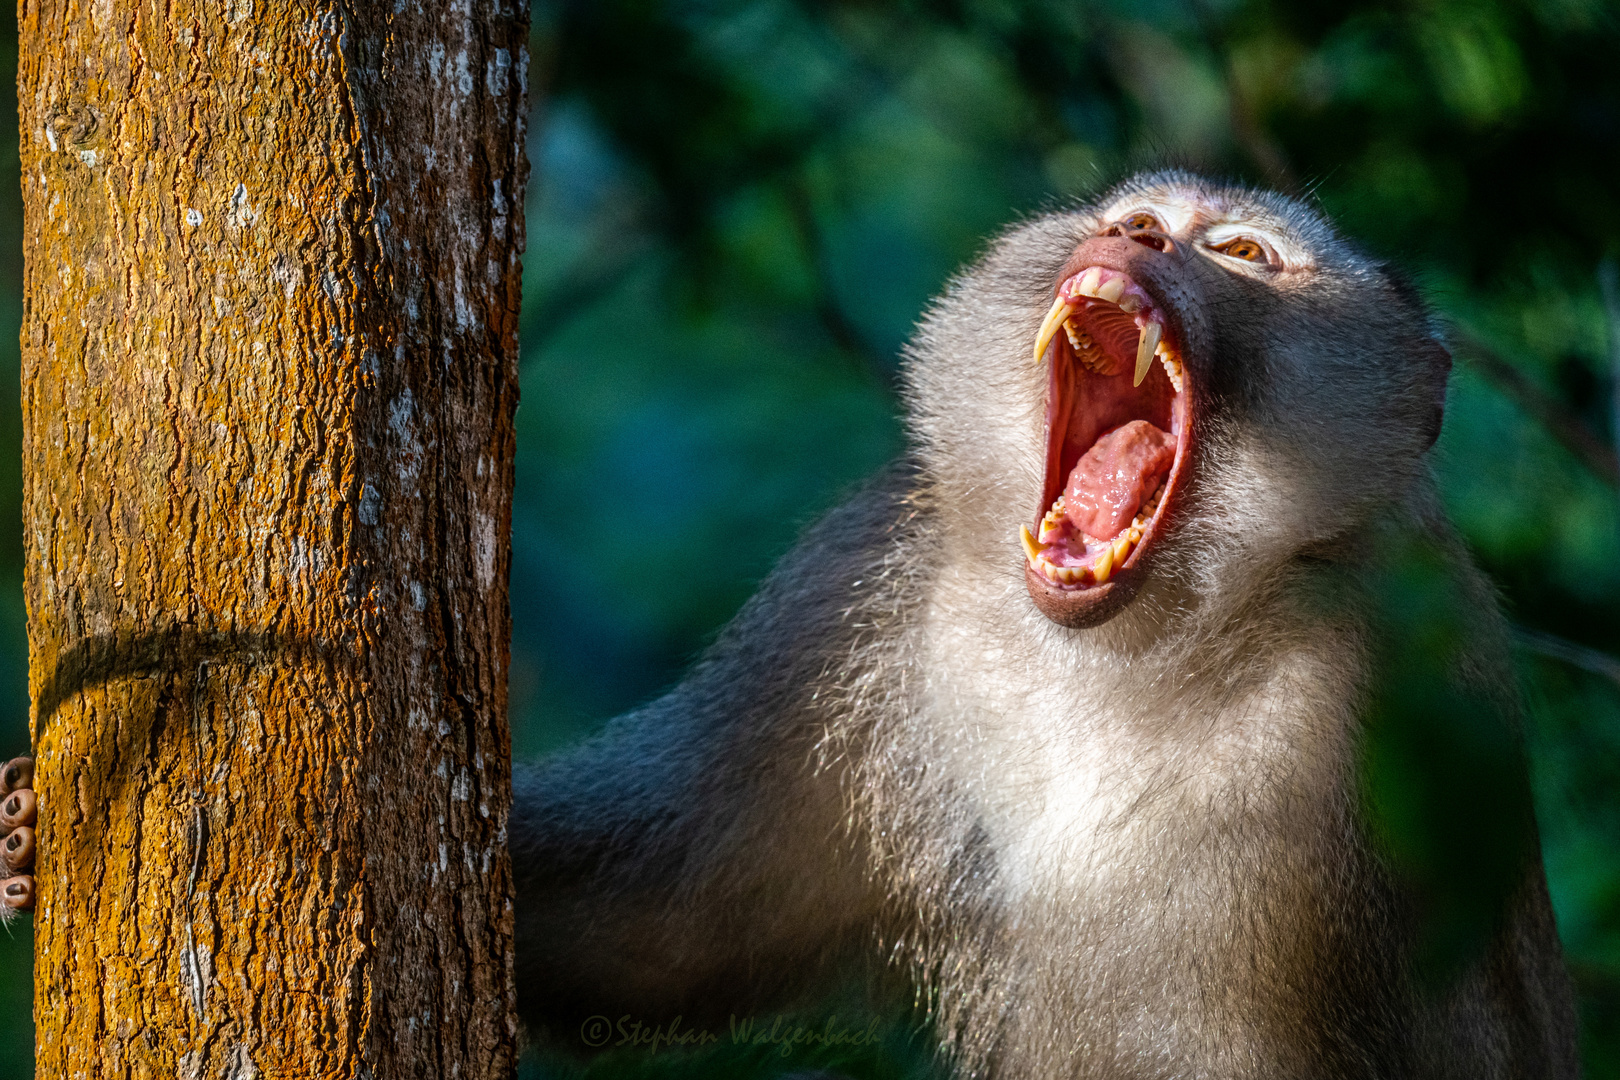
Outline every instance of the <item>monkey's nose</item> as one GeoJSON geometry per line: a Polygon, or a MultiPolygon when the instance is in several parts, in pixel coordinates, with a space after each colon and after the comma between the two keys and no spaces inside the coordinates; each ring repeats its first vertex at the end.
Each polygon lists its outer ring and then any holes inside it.
{"type": "Polygon", "coordinates": [[[1122,237],[1166,254],[1174,251],[1175,243],[1167,234],[1154,228],[1137,226],[1128,221],[1115,221],[1102,228],[1096,235],[1100,237],[1122,237]]]}

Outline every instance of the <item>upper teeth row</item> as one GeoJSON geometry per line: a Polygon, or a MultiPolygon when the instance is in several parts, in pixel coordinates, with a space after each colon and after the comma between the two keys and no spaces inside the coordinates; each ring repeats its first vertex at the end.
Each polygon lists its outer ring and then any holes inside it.
{"type": "MultiPolygon", "coordinates": [[[[1075,325],[1072,319],[1064,319],[1063,328],[1079,362],[1088,370],[1108,374],[1104,369],[1105,359],[1096,348],[1094,340],[1089,333],[1075,325]]],[[[1180,394],[1183,386],[1181,361],[1176,357],[1168,344],[1161,339],[1154,353],[1160,361],[1175,391],[1180,394]]]]}
{"type": "Polygon", "coordinates": [[[1170,351],[1168,347],[1161,343],[1157,352],[1162,364],[1175,392],[1179,394],[1183,388],[1183,370],[1181,361],[1170,351]]]}
{"type": "MultiPolygon", "coordinates": [[[[1090,297],[1119,306],[1121,310],[1135,314],[1148,305],[1140,296],[1127,292],[1128,278],[1112,273],[1105,281],[1103,268],[1093,266],[1065,281],[1058,289],[1058,294],[1039,331],[1033,354],[1036,363],[1040,362],[1059,327],[1064,326],[1072,312],[1079,307],[1079,297],[1090,297]]],[[[1150,307],[1147,315],[1138,316],[1139,336],[1133,385],[1139,386],[1146,376],[1155,355],[1168,355],[1161,352],[1163,325],[1152,316],[1150,307]]],[[[1177,392],[1180,388],[1179,371],[1172,372],[1167,363],[1166,367],[1177,392]]]]}
{"type": "Polygon", "coordinates": [[[1102,281],[1103,271],[1101,267],[1094,266],[1083,271],[1068,290],[1073,295],[1080,295],[1094,297],[1110,303],[1119,304],[1127,311],[1135,311],[1141,304],[1132,296],[1130,307],[1125,307],[1121,302],[1127,282],[1123,276],[1111,277],[1106,281],[1102,281]]]}

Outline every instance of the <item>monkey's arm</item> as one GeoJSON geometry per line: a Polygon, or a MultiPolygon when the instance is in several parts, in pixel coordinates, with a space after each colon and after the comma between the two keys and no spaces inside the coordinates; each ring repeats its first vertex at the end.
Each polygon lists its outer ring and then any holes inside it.
{"type": "Polygon", "coordinates": [[[861,629],[878,617],[862,607],[882,606],[891,620],[897,600],[882,567],[919,533],[909,470],[897,468],[810,531],[682,684],[662,699],[623,717],[583,747],[517,775],[511,839],[517,882],[519,1008],[525,1018],[569,1039],[584,1017],[629,1015],[651,1022],[679,1014],[690,1020],[783,1003],[835,966],[831,962],[870,943],[880,903],[858,845],[846,834],[845,780],[840,762],[821,765],[821,739],[840,714],[838,686],[858,676],[861,629]]]}

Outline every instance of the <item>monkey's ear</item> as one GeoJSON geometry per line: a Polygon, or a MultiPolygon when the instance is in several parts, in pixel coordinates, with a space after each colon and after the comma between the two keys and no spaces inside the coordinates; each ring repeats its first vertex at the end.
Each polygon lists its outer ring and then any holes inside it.
{"type": "Polygon", "coordinates": [[[1417,349],[1432,408],[1425,429],[1425,449],[1432,447],[1439,435],[1442,427],[1449,374],[1452,366],[1452,355],[1444,343],[1436,336],[1431,334],[1421,338],[1417,349]]]}
{"type": "Polygon", "coordinates": [[[1384,263],[1381,268],[1386,280],[1398,298],[1417,318],[1419,325],[1427,324],[1424,333],[1414,342],[1413,355],[1422,389],[1431,408],[1424,425],[1425,449],[1431,448],[1440,434],[1444,414],[1447,384],[1452,364],[1452,355],[1444,340],[1442,327],[1429,311],[1416,284],[1404,271],[1392,264],[1384,263]]]}

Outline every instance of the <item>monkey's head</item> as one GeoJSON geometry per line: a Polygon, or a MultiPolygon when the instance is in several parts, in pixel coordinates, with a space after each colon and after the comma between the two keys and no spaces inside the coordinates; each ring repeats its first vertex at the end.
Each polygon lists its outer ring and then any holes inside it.
{"type": "Polygon", "coordinates": [[[1044,616],[1066,627],[1094,626],[1116,614],[1156,573],[1175,577],[1202,593],[1217,587],[1220,575],[1266,573],[1305,548],[1350,537],[1383,506],[1402,499],[1425,472],[1422,459],[1438,433],[1450,360],[1413,289],[1341,240],[1321,216],[1294,199],[1169,172],[1136,176],[1084,210],[1040,218],[1001,237],[981,263],[958,279],[925,321],[909,355],[908,375],[914,434],[949,511],[978,519],[967,534],[997,538],[1006,559],[1020,542],[1027,592],[1044,616]]]}

